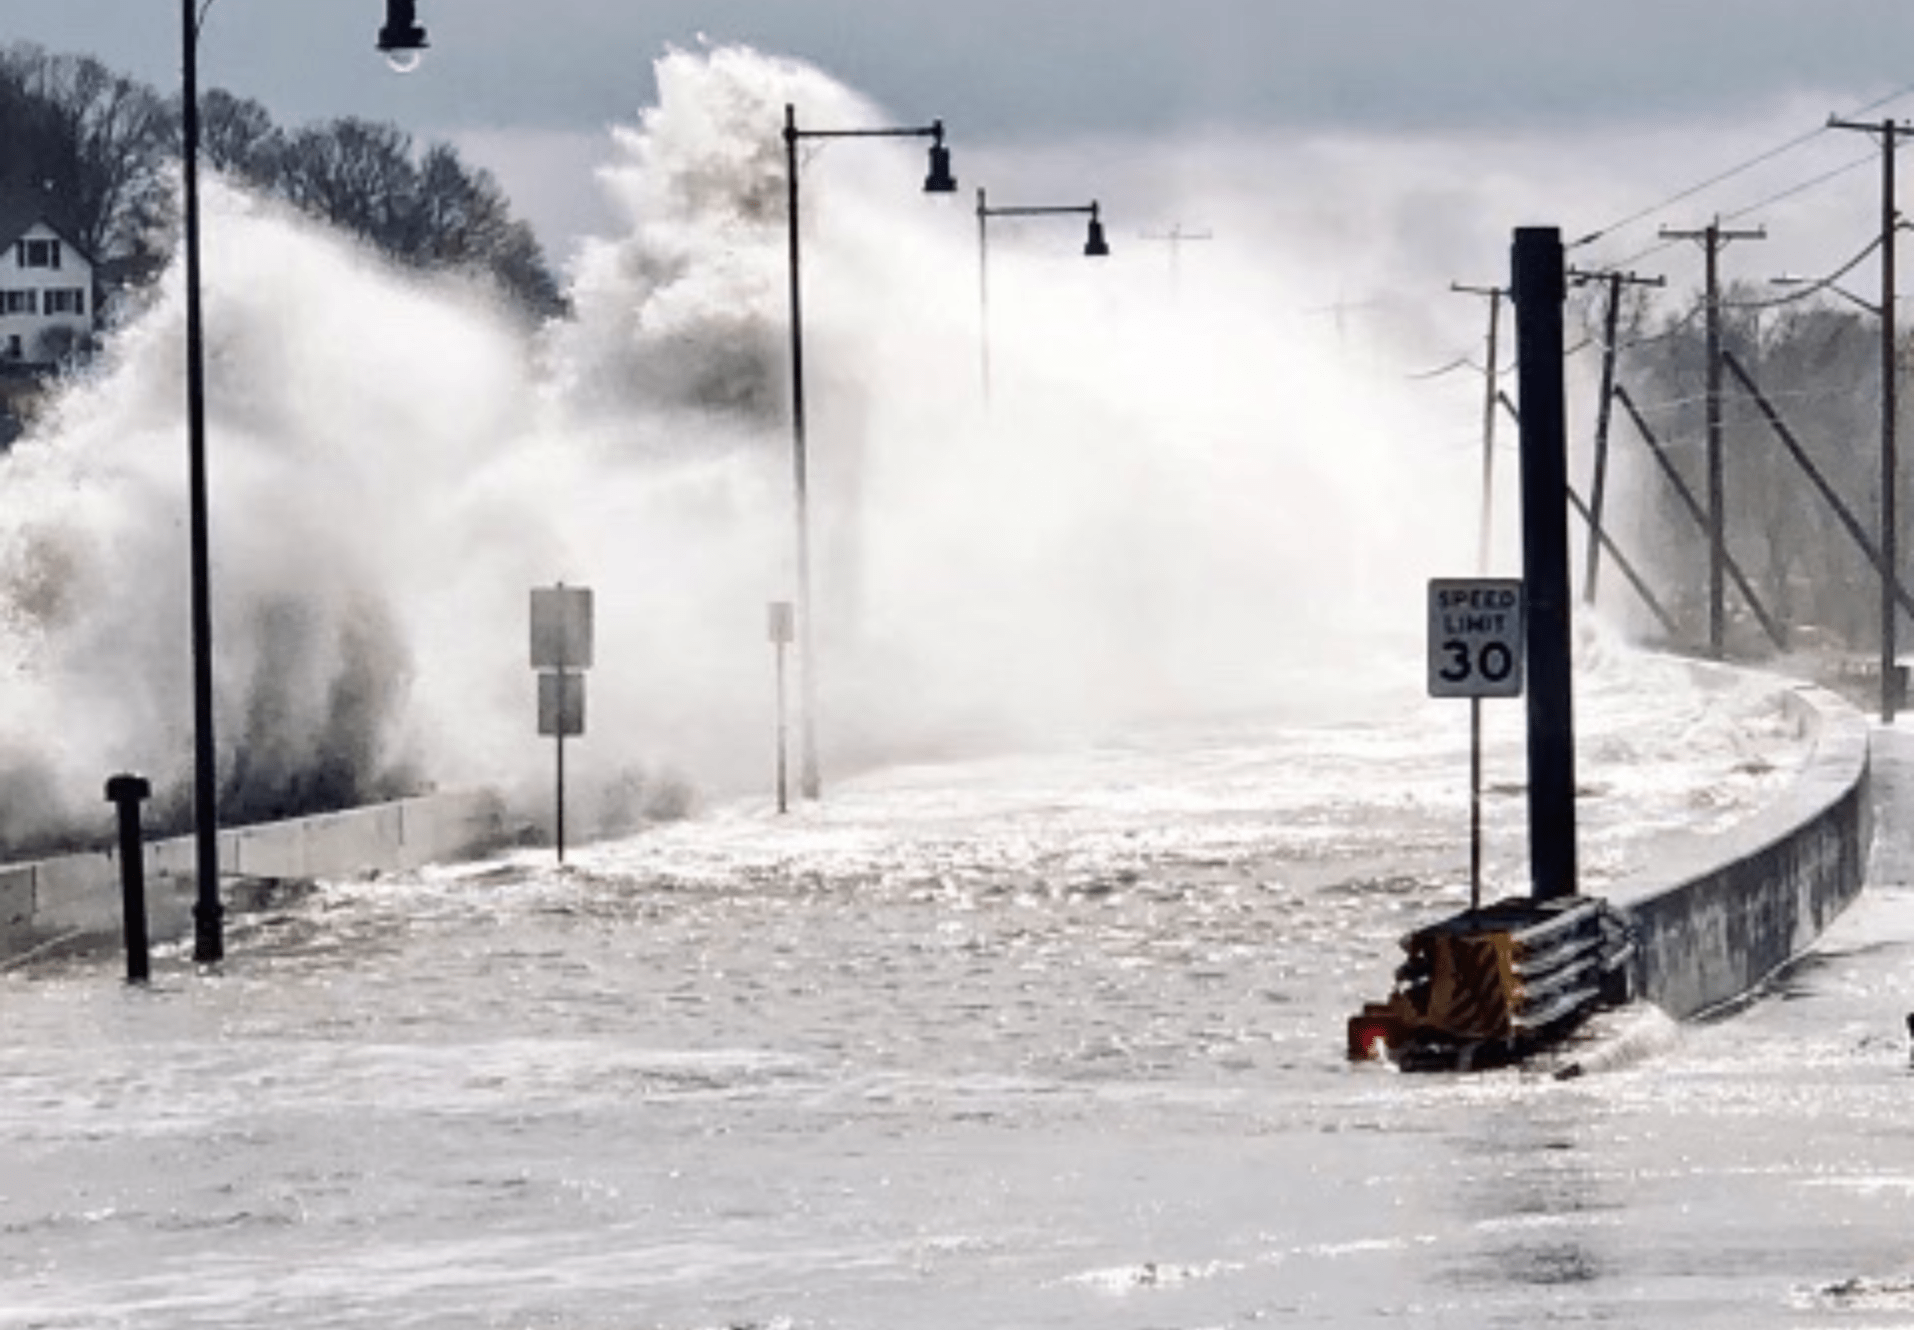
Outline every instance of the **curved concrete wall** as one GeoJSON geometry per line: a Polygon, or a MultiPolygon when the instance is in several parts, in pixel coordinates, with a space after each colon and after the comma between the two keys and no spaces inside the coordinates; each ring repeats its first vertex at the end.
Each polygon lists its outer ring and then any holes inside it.
{"type": "MultiPolygon", "coordinates": [[[[1812,942],[1860,891],[1872,835],[1868,721],[1859,711],[1829,692],[1808,685],[1787,687],[1785,704],[1814,734],[1813,754],[1791,790],[1774,804],[1727,833],[1695,842],[1664,858],[1659,877],[1634,879],[1609,887],[1606,898],[1630,916],[1639,936],[1634,973],[1636,993],[1678,1019],[1694,1016],[1745,994],[1812,942]]],[[[1701,666],[1710,687],[1715,667],[1701,666]]]]}
{"type": "MultiPolygon", "coordinates": [[[[1743,995],[1810,944],[1861,888],[1871,836],[1867,721],[1857,710],[1816,686],[1786,686],[1785,703],[1815,734],[1813,754],[1791,790],[1777,803],[1723,835],[1659,848],[1660,874],[1613,884],[1606,897],[1630,916],[1639,934],[1635,991],[1677,1018],[1691,1016],[1743,995]]],[[[501,842],[504,818],[496,798],[468,792],[425,796],[346,812],[221,832],[222,873],[243,878],[311,878],[407,868],[468,856],[501,842]]],[[[99,852],[0,868],[0,958],[75,934],[118,934],[121,927],[118,856],[99,852]]],[[[181,837],[145,847],[150,931],[155,942],[181,936],[190,930],[195,884],[193,840],[181,837]]],[[[1703,684],[1727,676],[1720,667],[1699,665],[1703,684]]]]}

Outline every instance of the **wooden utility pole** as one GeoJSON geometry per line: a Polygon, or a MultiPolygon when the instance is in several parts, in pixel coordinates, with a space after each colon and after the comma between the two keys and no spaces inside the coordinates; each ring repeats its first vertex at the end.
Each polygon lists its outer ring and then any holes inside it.
{"type": "Polygon", "coordinates": [[[1502,287],[1476,287],[1455,282],[1450,286],[1453,292],[1486,296],[1489,300],[1489,315],[1484,376],[1482,475],[1478,559],[1478,569],[1484,575],[1489,562],[1494,439],[1499,393],[1497,380],[1499,319],[1501,302],[1508,292],[1502,287]]]}
{"type": "Polygon", "coordinates": [[[1714,659],[1725,658],[1724,613],[1726,526],[1721,388],[1720,305],[1718,283],[1718,250],[1737,239],[1766,239],[1764,228],[1744,230],[1722,228],[1717,218],[1705,228],[1692,231],[1660,230],[1662,238],[1699,240],[1706,258],[1707,399],[1707,431],[1709,514],[1712,527],[1709,586],[1709,652],[1714,659]]]}
{"type": "Polygon", "coordinates": [[[1609,431],[1617,355],[1617,336],[1621,291],[1627,285],[1664,286],[1664,277],[1646,278],[1622,271],[1588,272],[1572,269],[1568,275],[1577,284],[1605,278],[1608,284],[1602,376],[1593,458],[1593,478],[1588,500],[1588,536],[1583,603],[1591,607],[1596,599],[1607,471],[1609,431]]]}
{"type": "Polygon", "coordinates": [[[1214,236],[1209,228],[1196,231],[1184,230],[1177,221],[1167,232],[1142,232],[1142,238],[1166,242],[1168,246],[1170,288],[1176,304],[1179,296],[1179,248],[1183,242],[1210,241],[1214,236]]]}
{"type": "MultiPolygon", "coordinates": [[[[1468,286],[1455,282],[1452,291],[1486,296],[1489,300],[1489,322],[1484,373],[1482,476],[1477,573],[1485,577],[1490,559],[1490,542],[1494,433],[1499,396],[1498,383],[1498,334],[1501,300],[1506,294],[1505,288],[1468,286]]],[[[1478,907],[1482,874],[1483,699],[1477,695],[1470,698],[1470,881],[1472,902],[1478,907]]]]}
{"type": "Polygon", "coordinates": [[[1849,122],[1830,116],[1828,127],[1855,130],[1880,135],[1882,151],[1882,219],[1881,226],[1882,294],[1880,310],[1882,354],[1881,457],[1881,721],[1890,723],[1900,702],[1894,660],[1896,620],[1895,570],[1898,566],[1897,496],[1898,492],[1897,405],[1897,358],[1895,308],[1897,273],[1894,238],[1900,221],[1896,203],[1895,155],[1898,137],[1912,137],[1913,128],[1888,119],[1876,124],[1849,122]]]}

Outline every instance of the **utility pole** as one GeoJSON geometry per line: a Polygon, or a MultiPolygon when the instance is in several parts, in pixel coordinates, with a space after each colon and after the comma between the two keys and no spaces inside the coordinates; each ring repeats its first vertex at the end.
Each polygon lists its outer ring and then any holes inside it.
{"type": "MultiPolygon", "coordinates": [[[[1379,307],[1383,302],[1377,299],[1359,300],[1349,300],[1343,295],[1331,304],[1307,308],[1304,312],[1311,315],[1332,314],[1336,331],[1336,335],[1343,361],[1348,360],[1348,312],[1379,307]]],[[[1378,357],[1376,347],[1372,362],[1377,369],[1378,357]]]]}
{"type": "Polygon", "coordinates": [[[1698,240],[1703,246],[1706,261],[1707,395],[1707,437],[1710,523],[1709,632],[1710,654],[1716,660],[1725,658],[1724,603],[1726,560],[1726,525],[1721,392],[1720,308],[1717,261],[1719,249],[1737,239],[1766,239],[1764,228],[1745,230],[1721,228],[1717,218],[1705,228],[1688,232],[1661,228],[1661,238],[1698,240]]]}
{"type": "Polygon", "coordinates": [[[1172,294],[1177,304],[1179,293],[1179,246],[1184,242],[1212,240],[1213,236],[1211,230],[1185,231],[1177,221],[1167,232],[1142,232],[1142,238],[1166,242],[1168,246],[1169,262],[1169,277],[1172,294]]]}
{"type": "Polygon", "coordinates": [[[1453,292],[1486,296],[1489,300],[1489,316],[1484,373],[1482,479],[1479,534],[1478,570],[1485,575],[1490,557],[1490,531],[1493,472],[1494,435],[1499,397],[1497,380],[1498,370],[1498,339],[1501,301],[1507,294],[1506,288],[1469,286],[1456,282],[1450,286],[1453,292]]]}
{"type": "Polygon", "coordinates": [[[1593,478],[1588,499],[1588,542],[1582,603],[1590,607],[1596,599],[1605,493],[1610,419],[1617,358],[1617,333],[1622,288],[1627,285],[1664,286],[1664,277],[1646,278],[1622,271],[1592,272],[1570,269],[1569,276],[1577,285],[1604,278],[1608,283],[1602,375],[1593,460],[1593,478]]]}
{"type": "MultiPolygon", "coordinates": [[[[1499,394],[1497,382],[1498,333],[1500,305],[1506,290],[1496,287],[1474,287],[1453,283],[1452,291],[1486,296],[1490,300],[1484,386],[1482,476],[1477,573],[1486,576],[1490,557],[1490,538],[1494,433],[1499,394]]],[[[1477,695],[1470,697],[1470,878],[1473,902],[1479,902],[1482,871],[1482,834],[1483,734],[1482,698],[1477,695]]],[[[1345,305],[1335,305],[1336,312],[1345,305]]]]}
{"type": "Polygon", "coordinates": [[[1900,220],[1896,204],[1895,152],[1898,137],[1912,137],[1913,127],[1887,119],[1877,125],[1844,121],[1831,116],[1827,126],[1880,135],[1882,151],[1882,223],[1881,227],[1882,293],[1880,310],[1882,354],[1881,451],[1881,721],[1891,723],[1899,702],[1894,665],[1895,617],[1895,575],[1898,539],[1897,514],[1897,364],[1895,306],[1897,276],[1894,239],[1900,220]]]}

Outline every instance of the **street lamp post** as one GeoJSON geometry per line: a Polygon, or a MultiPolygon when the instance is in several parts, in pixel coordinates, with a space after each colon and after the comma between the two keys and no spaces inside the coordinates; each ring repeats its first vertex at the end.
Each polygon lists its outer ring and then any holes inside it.
{"type": "Polygon", "coordinates": [[[821,787],[817,743],[817,677],[814,652],[814,620],[811,597],[809,516],[807,502],[807,455],[801,302],[798,143],[804,139],[859,138],[930,138],[929,169],[923,188],[927,193],[951,193],[956,189],[940,119],[922,127],[837,130],[806,130],[797,127],[794,104],[785,105],[784,143],[786,152],[790,334],[796,570],[796,597],[801,695],[801,792],[804,798],[819,799],[821,787]]]}
{"type": "MultiPolygon", "coordinates": [[[[182,48],[183,207],[186,301],[186,368],[190,526],[190,621],[194,723],[194,805],[197,895],[194,907],[196,963],[209,964],[223,960],[223,907],[219,893],[216,801],[217,789],[213,691],[209,533],[205,444],[205,397],[198,172],[199,131],[197,45],[211,1],[181,0],[182,48]]],[[[393,59],[397,53],[416,52],[426,47],[426,31],[414,21],[415,0],[388,0],[388,20],[377,45],[393,59]]]]}
{"type": "Polygon", "coordinates": [[[223,959],[223,907],[219,898],[215,800],[216,793],[205,449],[204,367],[202,336],[198,180],[198,101],[197,44],[205,7],[196,15],[192,0],[182,0],[183,82],[183,163],[190,528],[190,604],[194,721],[194,796],[197,888],[194,960],[211,964],[223,959]]]}
{"type": "Polygon", "coordinates": [[[979,329],[981,394],[983,402],[990,398],[990,386],[988,248],[988,218],[995,217],[1056,215],[1085,215],[1089,217],[1088,230],[1083,252],[1087,257],[1106,257],[1110,252],[1099,217],[1098,201],[1083,205],[988,207],[984,186],[977,190],[976,214],[979,240],[979,329]]]}

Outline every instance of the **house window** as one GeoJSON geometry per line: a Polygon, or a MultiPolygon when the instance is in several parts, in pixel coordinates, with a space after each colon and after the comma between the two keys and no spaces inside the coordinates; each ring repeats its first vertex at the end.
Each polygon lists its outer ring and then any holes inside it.
{"type": "Polygon", "coordinates": [[[8,335],[5,344],[4,355],[5,359],[17,360],[21,359],[23,354],[21,337],[17,334],[8,335]]]}
{"type": "Polygon", "coordinates": [[[59,240],[45,239],[23,239],[16,242],[16,261],[21,268],[45,268],[57,270],[61,267],[61,248],[59,240]]]}
{"type": "Polygon", "coordinates": [[[48,315],[65,314],[83,315],[85,311],[84,288],[53,288],[45,291],[44,313],[48,315]]]}
{"type": "Polygon", "coordinates": [[[0,290],[0,314],[21,314],[32,315],[37,313],[36,291],[32,289],[16,289],[12,290],[0,290]]]}

